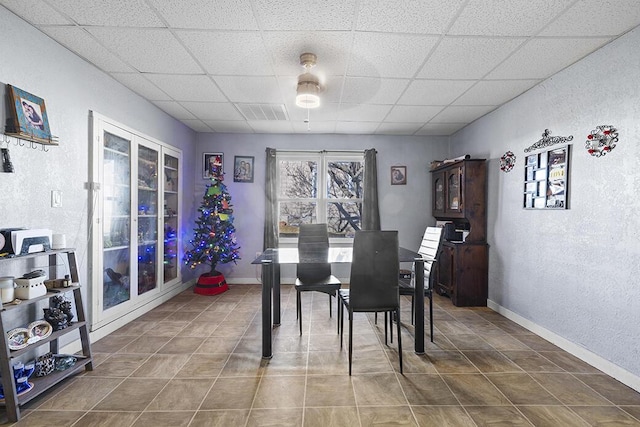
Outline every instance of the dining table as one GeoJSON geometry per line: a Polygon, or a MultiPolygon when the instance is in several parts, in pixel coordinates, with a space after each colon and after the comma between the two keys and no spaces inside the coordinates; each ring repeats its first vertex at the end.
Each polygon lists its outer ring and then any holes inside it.
{"type": "MultiPolygon", "coordinates": [[[[261,277],[262,287],[261,297],[262,337],[262,357],[269,360],[273,355],[273,329],[281,324],[281,289],[280,266],[288,264],[313,263],[348,264],[352,262],[352,247],[331,247],[326,250],[301,256],[297,247],[267,248],[251,263],[262,267],[261,277]]],[[[410,262],[414,264],[415,284],[415,326],[414,349],[416,354],[424,354],[424,260],[420,254],[399,246],[398,251],[399,262],[410,262]]]]}

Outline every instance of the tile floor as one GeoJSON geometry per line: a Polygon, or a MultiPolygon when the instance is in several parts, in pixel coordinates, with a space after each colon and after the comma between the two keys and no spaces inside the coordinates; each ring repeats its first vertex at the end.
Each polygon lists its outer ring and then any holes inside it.
{"type": "MultiPolygon", "coordinates": [[[[441,296],[435,296],[435,343],[428,343],[426,355],[418,356],[413,351],[413,328],[404,321],[404,375],[398,375],[397,345],[383,346],[383,323],[374,324],[372,315],[355,315],[353,376],[349,378],[346,347],[341,351],[335,321],[328,316],[327,295],[310,292],[303,294],[305,332],[300,337],[295,317],[295,291],[292,286],[283,286],[283,324],[274,331],[274,358],[261,360],[260,286],[254,285],[235,285],[219,296],[203,296],[187,291],[94,344],[95,370],[70,379],[25,406],[19,426],[89,427],[104,426],[193,426],[398,426],[640,426],[640,393],[636,392],[487,308],[457,308],[441,296]]],[[[408,319],[409,301],[405,300],[402,314],[408,319]]]]}

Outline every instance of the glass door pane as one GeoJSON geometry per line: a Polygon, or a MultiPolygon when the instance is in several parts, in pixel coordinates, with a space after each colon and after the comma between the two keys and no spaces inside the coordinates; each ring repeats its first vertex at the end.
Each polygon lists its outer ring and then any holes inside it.
{"type": "Polygon", "coordinates": [[[138,250],[138,296],[157,288],[158,267],[157,263],[158,247],[158,161],[159,155],[158,151],[139,144],[138,149],[138,250]]]}
{"type": "Polygon", "coordinates": [[[131,193],[130,182],[131,170],[130,153],[131,141],[104,131],[103,145],[104,165],[103,198],[103,265],[104,269],[103,282],[103,311],[130,300],[130,235],[131,193]]]}
{"type": "Polygon", "coordinates": [[[165,153],[164,158],[164,257],[163,261],[164,273],[164,284],[178,277],[178,242],[177,238],[178,222],[178,215],[179,163],[178,158],[165,153]]]}

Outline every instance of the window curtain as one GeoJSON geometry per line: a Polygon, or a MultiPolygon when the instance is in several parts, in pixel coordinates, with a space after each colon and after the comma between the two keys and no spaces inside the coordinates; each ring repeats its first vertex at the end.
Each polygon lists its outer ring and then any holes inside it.
{"type": "Polygon", "coordinates": [[[265,219],[264,226],[263,249],[278,247],[278,231],[277,220],[278,216],[277,209],[277,184],[276,180],[277,176],[276,150],[272,148],[266,148],[266,169],[265,192],[265,219]]]}
{"type": "Polygon", "coordinates": [[[363,197],[362,230],[381,230],[378,196],[377,175],[377,164],[376,155],[377,153],[375,149],[365,150],[364,161],[364,171],[365,175],[364,180],[365,185],[363,197]]]}

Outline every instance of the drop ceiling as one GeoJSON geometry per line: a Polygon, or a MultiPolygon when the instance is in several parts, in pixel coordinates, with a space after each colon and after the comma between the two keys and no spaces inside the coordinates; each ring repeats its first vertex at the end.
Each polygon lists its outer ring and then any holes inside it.
{"type": "Polygon", "coordinates": [[[197,132],[276,133],[335,133],[413,135],[450,135],[640,24],[640,1],[634,0],[174,0],[0,0],[0,4],[197,132]],[[312,69],[324,86],[320,108],[307,111],[295,106],[297,76],[303,72],[298,56],[306,51],[317,54],[317,65],[312,69]]]}

